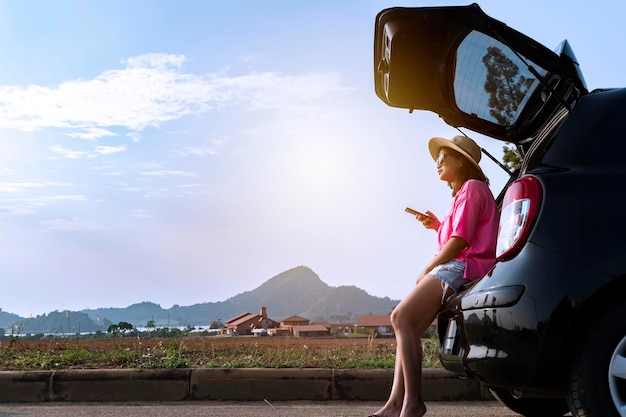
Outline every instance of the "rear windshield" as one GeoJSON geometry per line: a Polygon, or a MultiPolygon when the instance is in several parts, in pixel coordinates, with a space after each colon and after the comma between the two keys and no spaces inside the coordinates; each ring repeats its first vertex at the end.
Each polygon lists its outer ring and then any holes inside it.
{"type": "Polygon", "coordinates": [[[461,43],[457,51],[454,81],[454,92],[457,107],[463,112],[474,115],[479,118],[505,127],[513,125],[517,120],[527,102],[539,85],[539,81],[528,69],[528,65],[532,65],[543,78],[546,71],[527,59],[517,55],[508,47],[502,43],[478,31],[472,31],[461,43]]]}

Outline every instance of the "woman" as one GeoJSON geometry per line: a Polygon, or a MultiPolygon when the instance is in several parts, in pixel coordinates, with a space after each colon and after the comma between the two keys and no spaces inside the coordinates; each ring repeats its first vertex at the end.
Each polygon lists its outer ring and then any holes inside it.
{"type": "Polygon", "coordinates": [[[436,162],[439,178],[450,186],[454,199],[446,216],[441,221],[430,211],[416,216],[426,229],[436,230],[438,238],[438,252],[419,275],[414,288],[398,305],[390,315],[395,332],[397,347],[393,384],[389,398],[383,407],[369,417],[422,417],[427,411],[421,395],[421,368],[422,352],[421,337],[435,318],[446,298],[458,291],[465,282],[478,279],[485,275],[495,263],[495,251],[499,217],[493,196],[488,186],[488,180],[478,164],[481,157],[480,147],[471,139],[464,136],[456,136],[449,140],[435,137],[430,140],[428,146],[431,155],[436,162]]]}

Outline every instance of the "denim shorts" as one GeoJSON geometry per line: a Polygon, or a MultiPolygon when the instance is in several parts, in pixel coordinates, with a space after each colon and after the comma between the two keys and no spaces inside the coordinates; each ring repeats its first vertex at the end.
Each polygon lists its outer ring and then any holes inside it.
{"type": "Polygon", "coordinates": [[[433,276],[441,281],[444,288],[447,291],[448,286],[452,288],[454,292],[458,292],[462,285],[468,281],[464,279],[465,262],[457,260],[452,260],[446,263],[441,264],[433,268],[427,275],[433,276]]]}

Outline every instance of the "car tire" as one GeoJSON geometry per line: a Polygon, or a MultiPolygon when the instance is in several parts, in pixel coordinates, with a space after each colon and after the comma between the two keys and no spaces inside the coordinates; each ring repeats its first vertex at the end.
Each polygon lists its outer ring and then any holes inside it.
{"type": "Polygon", "coordinates": [[[575,351],[570,369],[567,399],[571,410],[574,417],[626,417],[626,302],[609,310],[593,321],[595,325],[587,331],[575,351]]]}
{"type": "Polygon", "coordinates": [[[528,398],[523,397],[519,398],[513,395],[510,391],[490,388],[488,389],[497,400],[511,410],[526,417],[561,417],[569,412],[568,404],[565,399],[528,398]]]}

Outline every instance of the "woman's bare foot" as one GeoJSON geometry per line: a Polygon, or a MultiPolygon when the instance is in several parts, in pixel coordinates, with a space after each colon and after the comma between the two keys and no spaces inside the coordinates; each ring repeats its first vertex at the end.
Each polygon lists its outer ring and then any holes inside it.
{"type": "Polygon", "coordinates": [[[378,411],[370,415],[369,417],[399,417],[400,415],[400,409],[388,403],[387,403],[378,411]]]}
{"type": "Polygon", "coordinates": [[[421,417],[425,415],[427,411],[427,410],[426,406],[424,402],[420,402],[420,403],[415,404],[415,406],[404,406],[400,413],[400,417],[421,417]]]}

